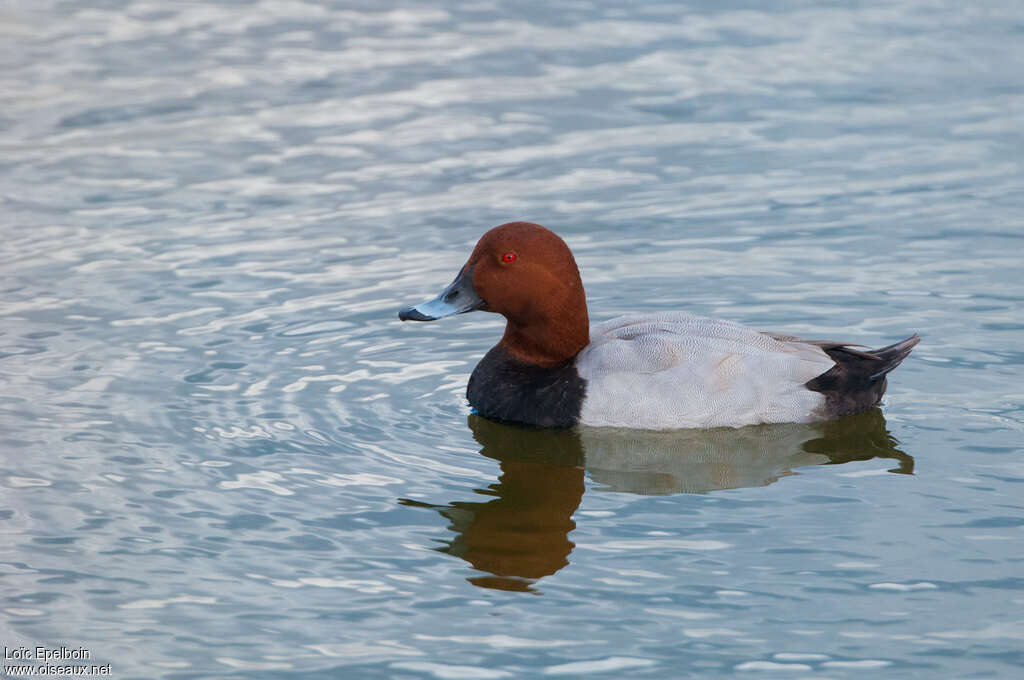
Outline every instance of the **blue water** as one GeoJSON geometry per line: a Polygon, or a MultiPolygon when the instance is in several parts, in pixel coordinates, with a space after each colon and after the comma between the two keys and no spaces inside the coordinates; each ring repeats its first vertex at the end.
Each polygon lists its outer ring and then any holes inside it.
{"type": "Polygon", "coordinates": [[[446,3],[398,5],[288,1],[181,3],[114,1],[15,3],[0,11],[0,102],[0,646],[83,647],[116,678],[490,678],[557,677],[1017,678],[1024,674],[1024,389],[1024,276],[1024,6],[1017,2],[699,3],[446,3]],[[462,396],[469,371],[502,332],[498,318],[479,313],[432,324],[400,324],[396,310],[434,295],[450,281],[486,228],[515,219],[538,221],[563,235],[577,255],[595,321],[628,311],[684,309],[765,328],[879,346],[919,331],[925,341],[894,375],[883,410],[835,424],[674,433],[522,431],[471,417],[462,396]]]}

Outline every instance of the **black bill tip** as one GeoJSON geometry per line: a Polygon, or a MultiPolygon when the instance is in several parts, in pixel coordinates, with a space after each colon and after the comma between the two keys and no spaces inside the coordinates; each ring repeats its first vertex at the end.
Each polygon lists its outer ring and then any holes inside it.
{"type": "Polygon", "coordinates": [[[403,321],[430,321],[435,320],[435,317],[429,316],[422,313],[415,307],[410,307],[399,311],[399,319],[403,321]]]}

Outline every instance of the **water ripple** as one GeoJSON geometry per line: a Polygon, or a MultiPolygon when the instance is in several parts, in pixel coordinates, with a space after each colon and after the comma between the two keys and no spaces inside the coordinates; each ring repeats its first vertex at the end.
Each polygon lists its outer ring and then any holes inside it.
{"type": "Polygon", "coordinates": [[[0,58],[0,199],[7,217],[0,246],[0,520],[7,540],[0,570],[11,645],[60,640],[85,647],[122,677],[393,677],[511,677],[600,673],[656,676],[677,667],[705,677],[773,672],[849,677],[865,671],[910,675],[943,661],[949,675],[1005,675],[1019,665],[1018,492],[1024,399],[1019,388],[1021,157],[1021,13],[1017,3],[864,3],[842,8],[790,2],[746,9],[697,4],[458,5],[396,8],[275,0],[178,4],[117,0],[106,4],[43,2],[4,9],[0,58]],[[630,310],[687,309],[774,329],[880,344],[915,329],[926,341],[893,378],[884,410],[840,426],[658,434],[524,431],[468,417],[463,393],[472,365],[502,332],[499,320],[475,315],[432,325],[399,324],[397,308],[435,293],[453,277],[485,227],[523,217],[557,228],[577,253],[595,321],[630,310]],[[531,620],[529,635],[508,623],[531,620]]]}

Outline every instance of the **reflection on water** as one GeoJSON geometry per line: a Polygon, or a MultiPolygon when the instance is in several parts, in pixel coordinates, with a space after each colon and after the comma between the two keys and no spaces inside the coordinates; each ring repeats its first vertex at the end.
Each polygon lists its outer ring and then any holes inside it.
{"type": "Polygon", "coordinates": [[[768,485],[793,472],[794,467],[888,458],[898,461],[892,473],[913,474],[914,458],[897,448],[898,442],[887,430],[885,418],[878,408],[861,415],[821,423],[771,425],[705,430],[652,431],[599,428],[576,430],[540,430],[492,422],[472,414],[467,421],[483,455],[499,461],[501,472],[496,483],[477,490],[487,501],[456,501],[444,506],[402,499],[404,505],[433,508],[447,518],[455,535],[440,551],[460,557],[487,575],[468,579],[477,586],[507,590],[531,590],[531,583],[566,566],[574,546],[568,535],[577,527],[572,518],[584,494],[584,471],[599,485],[598,490],[653,495],[681,493],[705,493],[718,490],[768,485]]]}
{"type": "Polygon", "coordinates": [[[531,581],[550,575],[568,564],[568,557],[574,546],[567,536],[576,526],[572,518],[584,494],[584,450],[578,432],[541,430],[499,424],[471,414],[468,423],[483,455],[499,461],[501,472],[496,482],[476,492],[492,498],[484,502],[457,501],[441,506],[408,501],[402,503],[434,508],[451,522],[450,527],[457,535],[440,550],[464,559],[476,569],[491,574],[468,579],[481,587],[520,591],[529,590],[531,581]]]}
{"type": "Polygon", "coordinates": [[[598,429],[584,430],[582,437],[587,473],[606,490],[644,494],[701,493],[718,490],[768,485],[787,475],[796,467],[882,458],[895,458],[899,465],[891,472],[912,473],[914,462],[912,457],[896,448],[898,443],[888,431],[882,411],[876,408],[864,414],[823,423],[764,425],[734,429],[688,430],[661,432],[598,429]]]}

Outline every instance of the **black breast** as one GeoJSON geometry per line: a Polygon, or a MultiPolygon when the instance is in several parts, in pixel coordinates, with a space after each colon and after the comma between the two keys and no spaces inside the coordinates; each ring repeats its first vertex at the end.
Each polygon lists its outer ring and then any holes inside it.
{"type": "Polygon", "coordinates": [[[470,404],[479,414],[489,419],[543,427],[568,428],[578,424],[587,383],[579,376],[574,359],[550,368],[540,367],[514,358],[500,346],[495,346],[484,357],[472,372],[467,389],[467,397],[470,404]]]}

